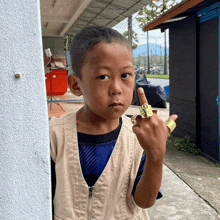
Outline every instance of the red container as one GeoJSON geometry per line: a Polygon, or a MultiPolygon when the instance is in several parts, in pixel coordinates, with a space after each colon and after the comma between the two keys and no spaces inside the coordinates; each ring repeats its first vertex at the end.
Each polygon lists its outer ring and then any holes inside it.
{"type": "Polygon", "coordinates": [[[62,95],[64,95],[67,91],[67,78],[68,70],[62,69],[53,69],[52,68],[51,73],[46,73],[45,76],[46,84],[47,96],[51,95],[51,94],[55,96],[62,95]],[[52,94],[51,92],[52,89],[52,94]]]}

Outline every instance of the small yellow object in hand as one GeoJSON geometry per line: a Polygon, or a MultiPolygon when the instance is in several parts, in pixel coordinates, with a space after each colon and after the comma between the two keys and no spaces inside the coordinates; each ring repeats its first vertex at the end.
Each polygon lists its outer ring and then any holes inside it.
{"type": "Polygon", "coordinates": [[[147,118],[145,117],[149,118],[149,117],[153,116],[153,113],[151,105],[150,105],[146,103],[145,103],[141,106],[140,111],[142,119],[143,118],[147,118]]]}
{"type": "Polygon", "coordinates": [[[176,124],[173,120],[169,119],[164,122],[167,126],[167,128],[168,126],[171,132],[176,128],[176,124]]]}

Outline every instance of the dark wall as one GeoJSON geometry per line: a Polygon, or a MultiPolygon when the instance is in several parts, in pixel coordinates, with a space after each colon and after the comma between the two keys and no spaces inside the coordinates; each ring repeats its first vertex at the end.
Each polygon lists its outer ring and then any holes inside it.
{"type": "Polygon", "coordinates": [[[196,16],[193,15],[182,20],[174,23],[170,26],[169,30],[170,52],[170,114],[177,114],[179,117],[177,121],[177,127],[172,134],[182,137],[189,136],[192,142],[196,143],[196,73],[197,69],[196,58],[196,36],[197,38],[196,29],[196,16]]]}
{"type": "Polygon", "coordinates": [[[199,76],[198,81],[200,90],[199,97],[199,103],[198,107],[199,111],[197,117],[198,115],[198,121],[200,133],[200,145],[203,152],[204,153],[217,161],[219,158],[219,129],[218,108],[216,100],[218,93],[219,79],[218,75],[219,70],[218,68],[219,64],[218,57],[218,40],[218,17],[207,21],[199,25],[199,55],[198,53],[199,61],[199,76]]]}

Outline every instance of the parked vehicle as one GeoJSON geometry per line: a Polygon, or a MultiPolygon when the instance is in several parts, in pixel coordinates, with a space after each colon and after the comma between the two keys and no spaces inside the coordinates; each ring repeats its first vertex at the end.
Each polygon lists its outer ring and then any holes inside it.
{"type": "Polygon", "coordinates": [[[161,71],[158,69],[153,69],[155,70],[151,70],[151,74],[156,75],[161,75],[161,71]]]}
{"type": "Polygon", "coordinates": [[[146,71],[142,68],[137,70],[136,69],[135,73],[140,75],[145,74],[146,74],[146,71]]]}

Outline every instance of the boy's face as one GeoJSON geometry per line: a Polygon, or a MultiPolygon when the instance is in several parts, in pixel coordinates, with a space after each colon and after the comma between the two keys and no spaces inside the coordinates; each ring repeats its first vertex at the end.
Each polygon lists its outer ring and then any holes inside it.
{"type": "Polygon", "coordinates": [[[94,114],[105,119],[109,120],[119,118],[127,109],[131,103],[133,95],[134,83],[134,75],[133,58],[131,53],[127,47],[118,43],[113,43],[109,44],[101,42],[94,46],[92,50],[88,51],[85,56],[85,57],[81,71],[82,77],[82,81],[79,81],[79,85],[85,101],[86,109],[90,111],[94,114]]]}

